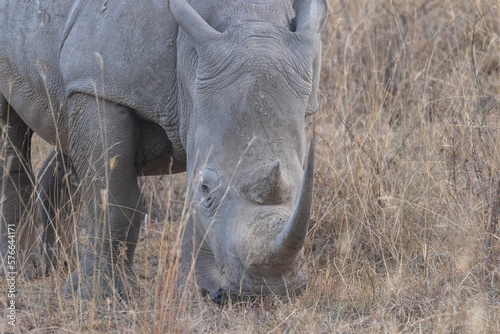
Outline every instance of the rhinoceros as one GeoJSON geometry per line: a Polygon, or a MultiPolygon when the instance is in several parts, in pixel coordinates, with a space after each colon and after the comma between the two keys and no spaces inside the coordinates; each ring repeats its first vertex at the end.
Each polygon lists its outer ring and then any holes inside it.
{"type": "MultiPolygon", "coordinates": [[[[300,265],[310,217],[313,189],[314,152],[311,146],[306,158],[306,116],[317,112],[321,45],[321,28],[326,16],[325,0],[119,0],[33,1],[1,0],[0,5],[0,115],[2,126],[1,243],[0,250],[6,272],[13,230],[21,231],[34,188],[29,143],[34,132],[56,148],[43,167],[49,171],[41,176],[40,211],[46,224],[50,225],[56,210],[46,207],[60,189],[52,186],[71,169],[77,176],[91,219],[88,247],[78,267],[68,278],[66,291],[87,298],[125,292],[136,283],[132,263],[144,214],[137,176],[186,172],[191,205],[182,243],[182,266],[185,273],[194,272],[198,287],[217,300],[224,292],[238,295],[263,294],[287,294],[303,284],[304,278],[300,265]]],[[[18,261],[30,261],[35,229],[31,227],[16,235],[18,261]]],[[[53,236],[43,240],[52,248],[53,236]]]]}

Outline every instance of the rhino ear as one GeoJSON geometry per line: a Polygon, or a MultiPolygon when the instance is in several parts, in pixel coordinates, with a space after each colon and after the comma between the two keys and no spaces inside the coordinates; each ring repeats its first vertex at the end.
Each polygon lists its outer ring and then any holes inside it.
{"type": "MultiPolygon", "coordinates": [[[[327,6],[325,0],[295,0],[293,5],[296,15],[293,21],[296,32],[306,32],[312,34],[319,42],[319,34],[325,21],[327,10],[327,6]]],[[[313,64],[313,72],[312,89],[306,110],[306,116],[314,114],[319,108],[318,96],[319,86],[319,77],[321,62],[321,44],[318,42],[313,64]]]]}
{"type": "Polygon", "coordinates": [[[192,40],[196,44],[214,39],[221,35],[221,33],[215,30],[184,0],[169,0],[169,4],[170,10],[177,23],[182,29],[192,40]]]}
{"type": "Polygon", "coordinates": [[[327,10],[327,6],[325,0],[295,0],[293,7],[296,13],[295,21],[295,25],[296,31],[304,31],[319,32],[322,27],[326,17],[327,10]]]}
{"type": "Polygon", "coordinates": [[[318,111],[319,107],[318,95],[319,91],[319,86],[321,66],[321,48],[320,46],[318,52],[313,62],[313,77],[311,95],[310,95],[306,109],[306,117],[314,114],[318,111]]]}

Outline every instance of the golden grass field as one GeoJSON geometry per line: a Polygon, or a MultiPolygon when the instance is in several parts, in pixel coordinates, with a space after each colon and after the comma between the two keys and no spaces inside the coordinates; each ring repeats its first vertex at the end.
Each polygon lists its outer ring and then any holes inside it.
{"type": "MultiPolygon", "coordinates": [[[[150,222],[143,230],[137,250],[135,268],[139,278],[140,293],[127,305],[116,300],[92,301],[64,298],[61,293],[68,270],[61,266],[49,276],[18,282],[18,315],[15,333],[171,333],[500,333],[500,108],[496,101],[500,98],[500,4],[494,0],[328,0],[329,13],[323,37],[323,61],[319,113],[309,120],[308,133],[317,132],[315,193],[310,235],[306,244],[304,269],[309,279],[309,286],[301,296],[288,298],[266,297],[253,304],[246,303],[218,306],[193,291],[177,291],[178,263],[177,232],[182,223],[186,185],[184,175],[140,178],[150,222]]],[[[39,168],[50,147],[38,140],[33,149],[34,166],[39,168]]],[[[5,299],[0,293],[0,308],[5,299]]]]}

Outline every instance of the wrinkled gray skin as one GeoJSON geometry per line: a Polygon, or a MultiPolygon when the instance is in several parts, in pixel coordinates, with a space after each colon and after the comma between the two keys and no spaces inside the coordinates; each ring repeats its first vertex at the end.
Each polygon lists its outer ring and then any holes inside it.
{"type": "MultiPolygon", "coordinates": [[[[29,149],[32,131],[56,147],[39,174],[40,186],[38,190],[41,219],[46,229],[43,239],[46,249],[52,249],[57,232],[52,223],[60,201],[53,198],[69,189],[63,175],[71,169],[78,176],[93,222],[89,237],[92,242],[78,268],[68,280],[68,292],[76,292],[85,297],[126,291],[135,284],[131,266],[143,216],[136,177],[187,171],[192,205],[183,241],[183,269],[188,278],[194,273],[199,286],[209,294],[224,291],[235,294],[270,293],[285,294],[302,283],[303,277],[299,270],[301,251],[306,235],[312,198],[313,152],[309,154],[305,175],[302,166],[306,155],[305,116],[316,112],[320,56],[320,31],[326,12],[325,0],[201,0],[139,1],[104,1],[76,0],[31,1],[1,0],[0,5],[0,110],[5,160],[2,166],[2,192],[1,255],[5,258],[8,248],[6,224],[15,224],[18,231],[30,223],[26,213],[33,188],[29,149]]],[[[18,243],[19,261],[33,263],[34,228],[24,228],[26,232],[18,243]]],[[[45,254],[50,264],[53,254],[45,254]]]]}

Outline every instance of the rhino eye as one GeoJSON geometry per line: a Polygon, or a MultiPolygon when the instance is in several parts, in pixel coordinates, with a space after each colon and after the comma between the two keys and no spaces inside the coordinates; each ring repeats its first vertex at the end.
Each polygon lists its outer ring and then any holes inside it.
{"type": "Polygon", "coordinates": [[[205,184],[201,184],[201,189],[203,205],[208,208],[212,205],[213,201],[213,194],[211,194],[211,191],[209,186],[205,184]]]}
{"type": "Polygon", "coordinates": [[[202,184],[201,187],[202,192],[204,197],[207,197],[209,194],[210,189],[209,189],[208,185],[204,184],[202,184]]]}
{"type": "Polygon", "coordinates": [[[200,200],[205,207],[210,208],[214,202],[215,194],[215,189],[216,191],[218,181],[216,172],[208,169],[203,173],[199,190],[199,194],[200,200]]]}

